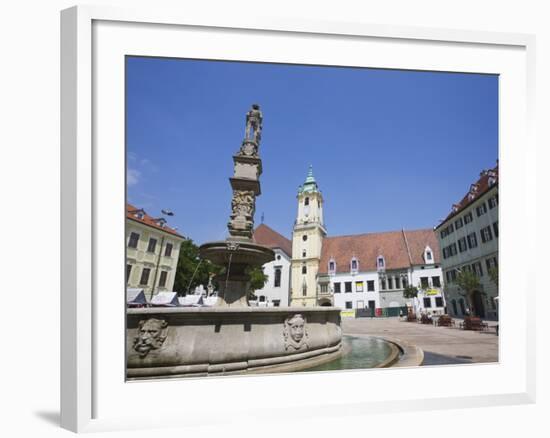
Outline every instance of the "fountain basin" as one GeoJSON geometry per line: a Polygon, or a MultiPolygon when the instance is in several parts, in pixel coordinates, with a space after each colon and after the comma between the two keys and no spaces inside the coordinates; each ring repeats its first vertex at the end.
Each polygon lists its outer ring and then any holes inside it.
{"type": "Polygon", "coordinates": [[[323,307],[302,308],[292,307],[262,308],[240,307],[236,308],[218,307],[200,308],[152,308],[127,310],[127,379],[218,375],[255,372],[271,372],[281,369],[288,371],[298,371],[338,357],[342,352],[342,334],[340,326],[340,309],[323,307]]]}
{"type": "Polygon", "coordinates": [[[213,263],[222,266],[226,266],[230,264],[235,267],[240,266],[261,266],[273,260],[274,258],[274,252],[271,248],[251,242],[241,241],[227,241],[208,242],[200,246],[200,257],[209,260],[213,263]]]}

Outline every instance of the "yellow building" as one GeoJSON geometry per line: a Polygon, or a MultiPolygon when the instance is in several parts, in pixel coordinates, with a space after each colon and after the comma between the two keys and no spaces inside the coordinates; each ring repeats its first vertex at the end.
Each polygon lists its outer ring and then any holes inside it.
{"type": "Polygon", "coordinates": [[[323,198],[313,174],[311,165],[305,183],[299,188],[297,197],[298,201],[298,209],[297,218],[293,229],[292,244],[291,279],[291,306],[317,306],[317,280],[323,240],[327,233],[324,227],[323,212],[323,198]]]}
{"type": "Polygon", "coordinates": [[[127,288],[143,288],[148,299],[161,291],[172,291],[175,279],[180,246],[184,238],[173,229],[167,226],[165,218],[154,218],[146,214],[145,210],[126,204],[126,257],[127,261],[126,272],[127,288]]]}

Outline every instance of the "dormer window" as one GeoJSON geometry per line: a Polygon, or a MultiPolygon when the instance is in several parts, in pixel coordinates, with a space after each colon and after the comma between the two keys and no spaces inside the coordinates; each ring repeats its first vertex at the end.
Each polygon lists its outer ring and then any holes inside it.
{"type": "Polygon", "coordinates": [[[157,226],[161,227],[165,227],[166,223],[166,220],[163,218],[154,219],[157,226]]]}
{"type": "Polygon", "coordinates": [[[328,266],[328,270],[329,274],[335,274],[336,270],[336,265],[335,260],[331,258],[329,261],[328,266]]]}
{"type": "Polygon", "coordinates": [[[424,252],[424,260],[426,264],[433,264],[434,262],[434,258],[432,249],[428,246],[426,246],[424,252]]]}
{"type": "Polygon", "coordinates": [[[143,219],[145,215],[145,211],[141,209],[140,210],[136,210],[133,215],[138,219],[142,220],[143,219]]]}
{"type": "Polygon", "coordinates": [[[493,186],[496,182],[496,177],[494,176],[490,176],[488,179],[488,183],[489,187],[493,186]]]}
{"type": "Polygon", "coordinates": [[[350,265],[350,270],[352,274],[357,273],[358,271],[358,259],[355,257],[354,256],[351,260],[350,265]]]}
{"type": "Polygon", "coordinates": [[[384,270],[385,268],[385,260],[383,256],[381,255],[380,254],[377,258],[377,269],[380,270],[384,270]]]}

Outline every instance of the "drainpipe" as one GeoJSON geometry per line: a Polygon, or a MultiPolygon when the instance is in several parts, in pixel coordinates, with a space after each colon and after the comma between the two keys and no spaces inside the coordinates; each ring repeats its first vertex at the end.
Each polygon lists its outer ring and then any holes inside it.
{"type": "Polygon", "coordinates": [[[153,297],[155,288],[157,283],[158,272],[161,258],[162,257],[162,253],[163,245],[165,237],[163,235],[161,238],[161,242],[160,246],[159,255],[157,259],[157,262],[155,270],[154,278],[151,295],[151,299],[153,297]]]}

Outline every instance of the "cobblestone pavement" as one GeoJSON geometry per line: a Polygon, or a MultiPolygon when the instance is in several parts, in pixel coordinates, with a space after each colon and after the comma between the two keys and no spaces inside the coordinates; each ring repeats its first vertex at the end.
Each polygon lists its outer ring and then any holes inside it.
{"type": "Polygon", "coordinates": [[[431,365],[498,362],[498,344],[499,338],[496,334],[495,327],[496,323],[489,323],[489,331],[468,331],[458,328],[460,320],[456,320],[456,328],[440,327],[411,322],[401,321],[398,317],[392,318],[343,318],[342,319],[343,334],[364,334],[382,337],[386,336],[398,339],[417,346],[424,351],[424,365],[431,365]]]}

